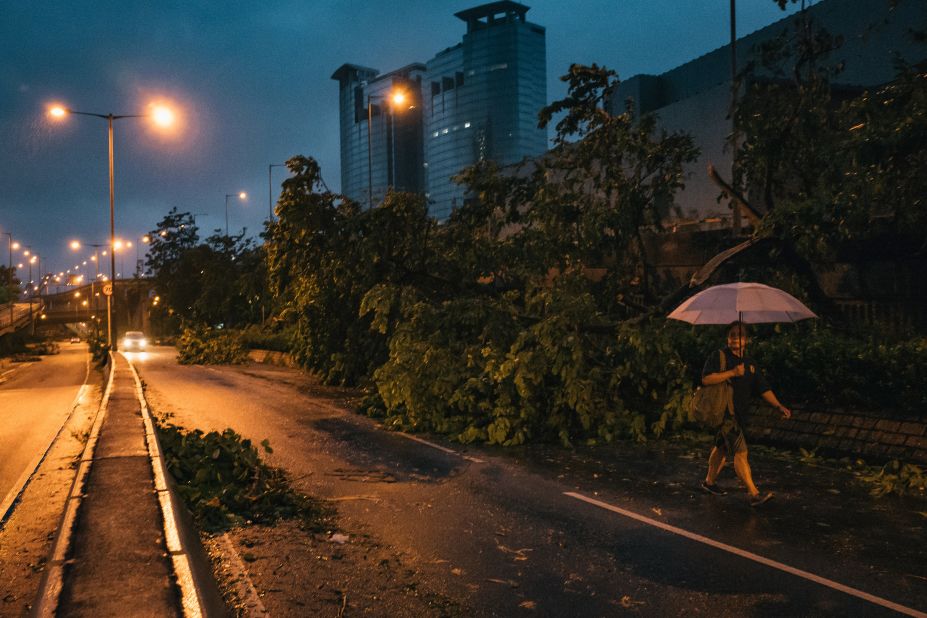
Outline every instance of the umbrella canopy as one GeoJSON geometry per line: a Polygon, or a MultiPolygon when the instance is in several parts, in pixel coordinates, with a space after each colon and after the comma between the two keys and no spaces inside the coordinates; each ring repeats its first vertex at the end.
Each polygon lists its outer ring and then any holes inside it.
{"type": "Polygon", "coordinates": [[[748,323],[796,322],[800,320],[817,317],[814,313],[791,295],[779,289],[757,283],[741,282],[711,287],[693,296],[685,301],[670,314],[668,318],[695,324],[729,324],[737,320],[748,323]]]}

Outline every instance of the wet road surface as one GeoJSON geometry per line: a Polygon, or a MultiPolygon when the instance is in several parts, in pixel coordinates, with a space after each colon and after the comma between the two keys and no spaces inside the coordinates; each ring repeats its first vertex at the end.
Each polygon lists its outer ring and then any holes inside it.
{"type": "Polygon", "coordinates": [[[695,489],[703,471],[703,454],[689,444],[668,444],[662,452],[635,448],[566,450],[548,447],[506,449],[449,447],[459,452],[448,452],[382,430],[334,401],[313,395],[309,381],[292,370],[258,366],[239,368],[182,367],[175,364],[173,348],[156,348],[145,354],[130,355],[148,387],[149,402],[157,413],[173,412],[176,424],[208,431],[230,427],[256,442],[268,437],[275,451],[267,460],[290,471],[302,490],[338,501],[341,518],[410,555],[429,585],[452,598],[474,615],[565,615],[600,616],[634,612],[642,615],[693,614],[774,616],[789,615],[898,615],[890,608],[815,581],[667,531],[566,494],[573,492],[903,605],[900,609],[927,610],[927,584],[923,544],[925,519],[902,501],[873,502],[862,489],[833,482],[834,472],[799,469],[791,462],[754,454],[755,476],[780,495],[763,510],[750,509],[730,473],[723,482],[732,492],[721,498],[703,495],[695,489]]]}
{"type": "Polygon", "coordinates": [[[83,344],[71,344],[61,343],[60,354],[38,357],[42,359],[28,364],[13,365],[13,370],[0,385],[0,505],[6,506],[25,474],[29,473],[47,448],[67,417],[87,375],[87,347],[83,344]]]}

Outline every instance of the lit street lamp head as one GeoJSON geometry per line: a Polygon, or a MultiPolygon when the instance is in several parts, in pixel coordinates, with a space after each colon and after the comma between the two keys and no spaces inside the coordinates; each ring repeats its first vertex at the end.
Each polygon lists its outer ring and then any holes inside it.
{"type": "Polygon", "coordinates": [[[151,108],[152,109],[151,116],[155,123],[163,127],[168,127],[173,125],[175,121],[175,114],[172,109],[162,105],[152,105],[151,108]]]}

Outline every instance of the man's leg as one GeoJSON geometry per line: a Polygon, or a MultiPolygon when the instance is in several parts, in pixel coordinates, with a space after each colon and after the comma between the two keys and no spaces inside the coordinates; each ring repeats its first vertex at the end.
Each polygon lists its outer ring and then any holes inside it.
{"type": "Polygon", "coordinates": [[[741,451],[734,454],[734,464],[735,472],[745,485],[750,495],[754,497],[760,494],[753,481],[751,469],[747,457],[748,451],[741,451]]]}
{"type": "Polygon", "coordinates": [[[708,485],[714,485],[718,476],[722,470],[726,463],[726,451],[715,446],[710,453],[709,460],[708,469],[705,481],[708,485]]]}

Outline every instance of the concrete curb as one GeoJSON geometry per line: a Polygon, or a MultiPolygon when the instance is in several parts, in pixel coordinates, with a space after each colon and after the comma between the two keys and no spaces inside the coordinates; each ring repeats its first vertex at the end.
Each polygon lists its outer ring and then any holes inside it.
{"type": "Polygon", "coordinates": [[[204,616],[227,616],[227,610],[213,575],[211,565],[200,541],[191,517],[177,495],[175,487],[166,467],[161,448],[139,376],[132,362],[123,355],[133,375],[146,433],[145,438],[162,516],[166,543],[180,590],[184,615],[193,618],[204,616]]]}

